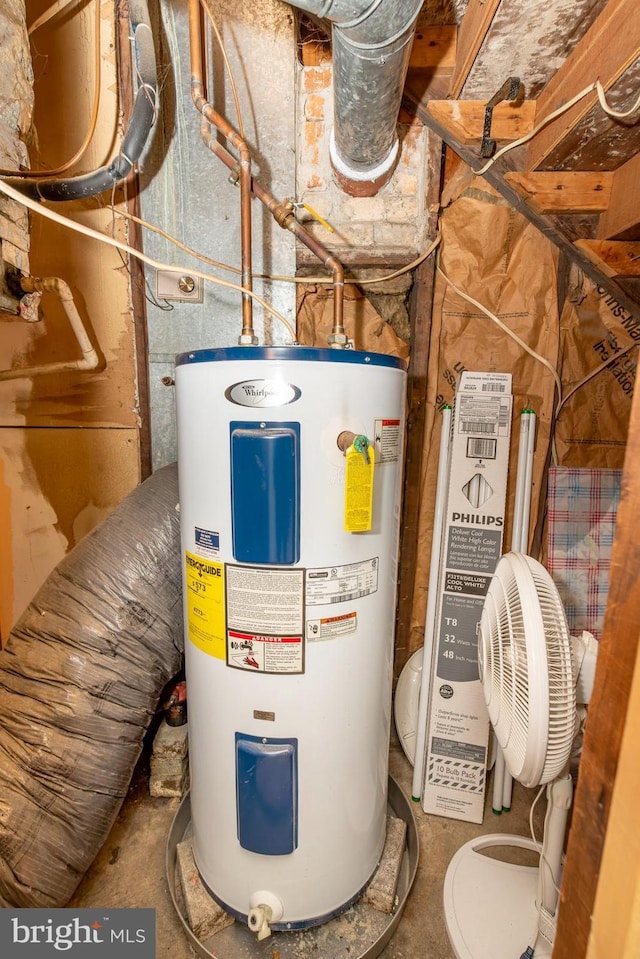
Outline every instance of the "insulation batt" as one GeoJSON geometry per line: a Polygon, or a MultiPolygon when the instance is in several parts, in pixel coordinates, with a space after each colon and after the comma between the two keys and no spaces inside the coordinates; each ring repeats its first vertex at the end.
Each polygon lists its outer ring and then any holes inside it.
{"type": "Polygon", "coordinates": [[[125,797],[145,734],[164,686],[180,669],[183,640],[177,469],[175,463],[154,473],[114,509],[111,514],[59,563],[15,626],[0,657],[0,907],[59,907],[66,904],[105,840],[125,797]]]}

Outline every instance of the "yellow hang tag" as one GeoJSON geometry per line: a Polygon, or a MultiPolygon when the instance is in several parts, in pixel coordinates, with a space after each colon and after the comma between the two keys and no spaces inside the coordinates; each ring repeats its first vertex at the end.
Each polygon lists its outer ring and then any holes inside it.
{"type": "Polygon", "coordinates": [[[373,446],[369,445],[361,451],[353,445],[346,450],[345,500],[344,517],[344,529],[348,532],[361,532],[371,530],[372,516],[374,467],[374,460],[375,452],[373,446]]]}

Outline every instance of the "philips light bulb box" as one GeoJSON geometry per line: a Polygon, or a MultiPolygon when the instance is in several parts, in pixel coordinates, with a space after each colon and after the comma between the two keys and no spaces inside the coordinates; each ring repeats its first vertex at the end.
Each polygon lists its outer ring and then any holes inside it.
{"type": "Polygon", "coordinates": [[[462,372],[454,398],[447,503],[444,521],[431,675],[430,704],[426,742],[425,777],[422,800],[424,812],[481,824],[483,817],[489,725],[489,721],[478,670],[478,626],[491,577],[502,553],[512,412],[511,374],[462,372]]]}

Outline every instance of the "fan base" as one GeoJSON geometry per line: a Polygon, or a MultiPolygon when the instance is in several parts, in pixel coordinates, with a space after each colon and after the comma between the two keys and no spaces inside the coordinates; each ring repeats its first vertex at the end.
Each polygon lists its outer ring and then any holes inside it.
{"type": "MultiPolygon", "coordinates": [[[[538,848],[531,839],[514,835],[490,834],[472,840],[461,847],[452,859],[446,874],[444,888],[444,908],[448,935],[457,959],[518,959],[525,950],[537,926],[538,915],[535,903],[538,885],[538,868],[508,863],[480,853],[490,847],[514,847],[538,852],[538,848]]],[[[540,938],[535,950],[535,959],[551,956],[552,946],[540,938]]]]}

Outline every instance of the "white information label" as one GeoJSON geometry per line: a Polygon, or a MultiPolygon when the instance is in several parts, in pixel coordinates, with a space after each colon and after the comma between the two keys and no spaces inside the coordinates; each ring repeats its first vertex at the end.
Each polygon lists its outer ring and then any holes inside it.
{"type": "Polygon", "coordinates": [[[254,634],[302,636],[304,624],[304,569],[277,569],[226,565],[226,589],[227,629],[254,634]]]}
{"type": "Polygon", "coordinates": [[[350,601],[377,592],[379,560],[375,557],[369,560],[339,566],[311,569],[306,570],[305,597],[307,606],[320,605],[350,601]]]}

